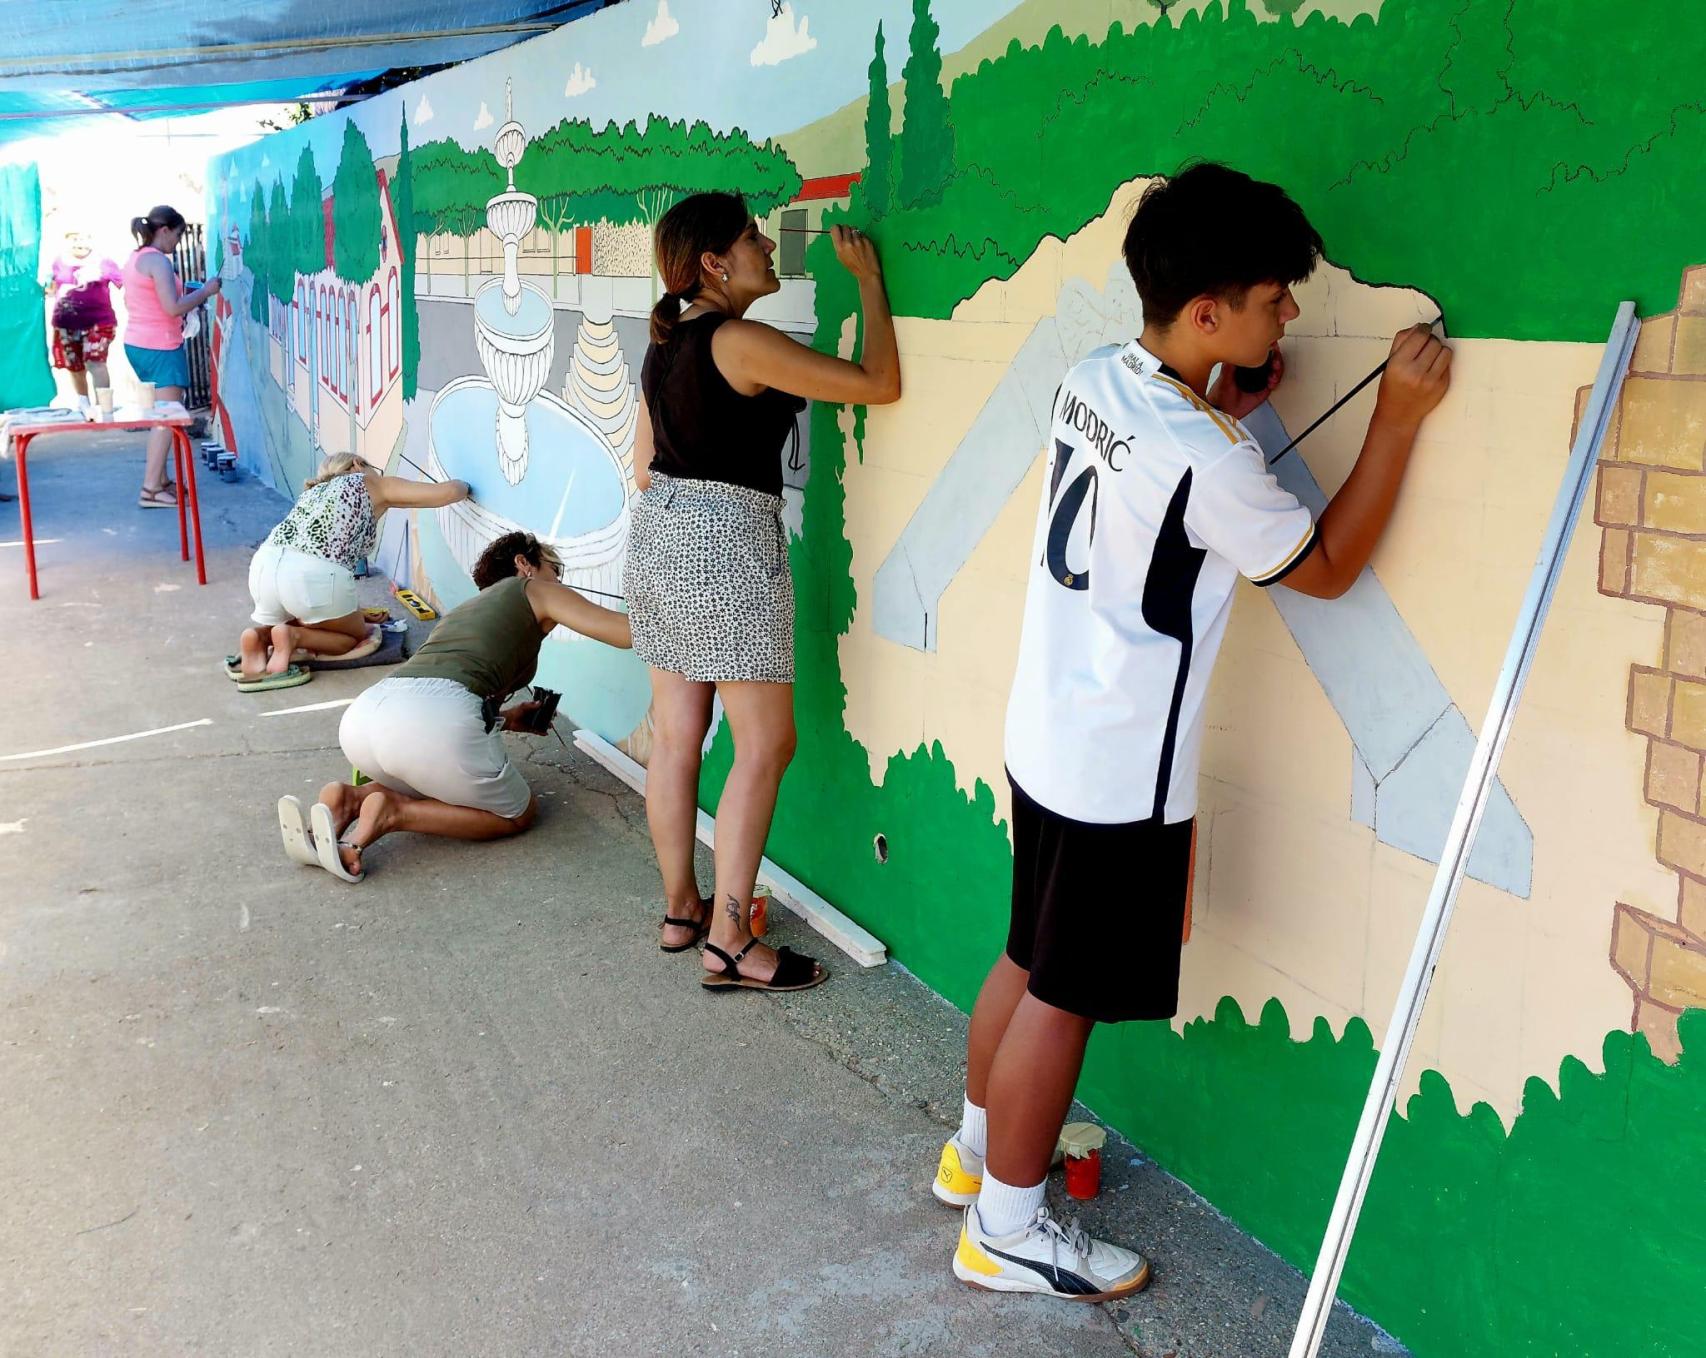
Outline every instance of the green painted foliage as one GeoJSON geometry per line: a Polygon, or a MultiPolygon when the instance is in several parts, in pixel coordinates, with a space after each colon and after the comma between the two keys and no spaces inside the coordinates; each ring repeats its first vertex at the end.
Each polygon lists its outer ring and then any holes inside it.
{"type": "Polygon", "coordinates": [[[1681,263],[1700,255],[1698,223],[1706,214],[1706,179],[1675,172],[1706,152],[1696,59],[1677,41],[1670,8],[1513,0],[1385,0],[1379,19],[1343,23],[1313,12],[1301,23],[1259,23],[1242,0],[1091,41],[1054,32],[1036,48],[1017,47],[955,81],[950,105],[957,144],[954,172],[941,202],[899,210],[884,224],[891,286],[900,312],[940,318],[989,278],[1009,276],[1046,236],[1067,236],[1104,211],[1121,183],[1207,156],[1285,185],[1326,237],[1330,257],[1370,282],[1418,285],[1440,300],[1457,335],[1601,340],[1618,299],[1633,295],[1646,311],[1671,306],[1681,263]],[[1640,79],[1605,80],[1602,54],[1610,50],[1640,79]]]}
{"type": "Polygon", "coordinates": [[[797,195],[802,181],[787,153],[768,141],[760,146],[738,129],[720,134],[705,124],[652,119],[642,127],[633,122],[593,129],[589,122],[564,119],[529,143],[516,170],[517,187],[540,198],[542,219],[558,231],[570,225],[604,221],[617,225],[655,221],[673,202],[698,191],[725,190],[743,193],[755,215],[763,215],[797,195]]]}
{"type": "Polygon", "coordinates": [[[272,296],[282,304],[289,305],[293,300],[295,281],[287,251],[281,249],[280,235],[287,229],[289,221],[288,201],[282,180],[274,181],[267,202],[267,230],[265,234],[266,285],[272,296]]]}
{"type": "Polygon", "coordinates": [[[252,196],[249,240],[245,254],[247,264],[254,281],[249,297],[250,316],[258,325],[267,325],[268,317],[265,303],[270,291],[270,277],[276,270],[269,260],[272,233],[265,191],[257,185],[252,196]]]}
{"type": "Polygon", "coordinates": [[[488,200],[506,188],[508,180],[490,149],[465,150],[453,140],[445,139],[426,143],[412,153],[413,233],[451,233],[461,236],[471,236],[483,224],[488,200]]]}
{"type": "Polygon", "coordinates": [[[418,244],[413,183],[413,160],[409,143],[406,105],[400,120],[400,149],[394,176],[392,201],[398,224],[401,271],[400,287],[402,367],[402,396],[405,401],[413,399],[417,391],[417,376],[420,357],[419,317],[417,312],[415,259],[418,244]]]}
{"type": "Polygon", "coordinates": [[[374,162],[369,144],[353,118],[344,123],[340,158],[333,180],[333,265],[335,274],[348,283],[365,284],[378,269],[381,238],[381,206],[374,162]]]}
{"type": "Polygon", "coordinates": [[[894,146],[888,76],[883,29],[880,21],[876,28],[874,54],[869,67],[869,92],[865,123],[866,168],[861,178],[862,196],[868,224],[880,218],[889,210],[893,190],[894,146]]]}
{"type": "Polygon", "coordinates": [[[299,157],[290,192],[288,252],[281,249],[276,265],[289,268],[294,273],[312,277],[327,266],[323,207],[324,185],[317,169],[311,149],[305,145],[299,157]]]}
{"type": "Polygon", "coordinates": [[[955,164],[954,128],[950,120],[949,102],[941,83],[942,62],[939,48],[940,30],[931,13],[929,0],[913,0],[913,20],[909,38],[909,55],[902,72],[905,85],[905,111],[897,149],[898,173],[896,200],[906,206],[927,207],[940,201],[955,164]]]}

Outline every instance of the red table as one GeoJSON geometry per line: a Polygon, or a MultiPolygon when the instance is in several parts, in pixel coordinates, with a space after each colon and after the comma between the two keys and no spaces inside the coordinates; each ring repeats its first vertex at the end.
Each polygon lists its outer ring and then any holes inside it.
{"type": "Polygon", "coordinates": [[[205,586],[206,578],[193,449],[187,432],[194,419],[186,414],[157,416],[141,419],[98,422],[65,421],[36,424],[12,423],[6,428],[16,461],[22,534],[30,599],[39,599],[27,465],[28,446],[37,438],[54,434],[96,432],[110,430],[149,430],[166,427],[172,433],[174,465],[177,473],[181,560],[189,561],[189,524],[193,523],[197,581],[205,586]]]}

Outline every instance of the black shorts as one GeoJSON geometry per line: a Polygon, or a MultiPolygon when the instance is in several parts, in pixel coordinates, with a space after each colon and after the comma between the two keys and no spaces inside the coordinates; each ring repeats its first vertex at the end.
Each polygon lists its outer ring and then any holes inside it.
{"type": "Polygon", "coordinates": [[[1194,819],[1170,824],[1154,819],[1120,824],[1092,824],[1069,819],[1040,806],[1009,778],[1012,787],[1014,866],[1010,931],[1005,952],[1015,965],[1029,972],[1028,991],[1046,1004],[1101,1022],[1168,1019],[1177,1012],[1180,965],[1194,862],[1194,819]]]}

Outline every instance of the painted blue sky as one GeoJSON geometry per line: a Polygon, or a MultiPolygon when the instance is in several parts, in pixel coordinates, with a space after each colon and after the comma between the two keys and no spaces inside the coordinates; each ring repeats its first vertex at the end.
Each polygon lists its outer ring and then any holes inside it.
{"type": "MultiPolygon", "coordinates": [[[[602,123],[657,116],[703,120],[718,128],[740,127],[760,140],[807,124],[865,93],[875,30],[880,21],[888,41],[890,78],[898,79],[912,19],[912,0],[793,0],[783,20],[771,20],[768,0],[630,0],[534,40],[470,62],[360,105],[352,112],[377,157],[396,153],[400,111],[407,105],[412,145],[451,136],[467,147],[489,145],[504,116],[505,80],[513,78],[514,113],[531,137],[566,117],[602,123]]],[[[235,170],[235,182],[290,174],[305,138],[327,182],[337,164],[343,119],[327,116],[233,153],[210,179],[210,187],[235,170]]],[[[944,52],[957,50],[1016,7],[1018,0],[931,0],[944,52]]]]}

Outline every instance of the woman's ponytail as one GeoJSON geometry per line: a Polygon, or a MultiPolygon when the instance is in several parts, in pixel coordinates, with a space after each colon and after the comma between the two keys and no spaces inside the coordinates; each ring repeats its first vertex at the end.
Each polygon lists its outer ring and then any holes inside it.
{"type": "Polygon", "coordinates": [[[674,293],[665,293],[652,309],[649,330],[651,342],[659,345],[667,343],[684,308],[683,299],[674,293]]]}
{"type": "Polygon", "coordinates": [[[185,218],[170,205],[157,205],[146,216],[131,218],[130,229],[142,247],[150,247],[158,231],[162,229],[182,229],[185,225],[185,218]]]}

